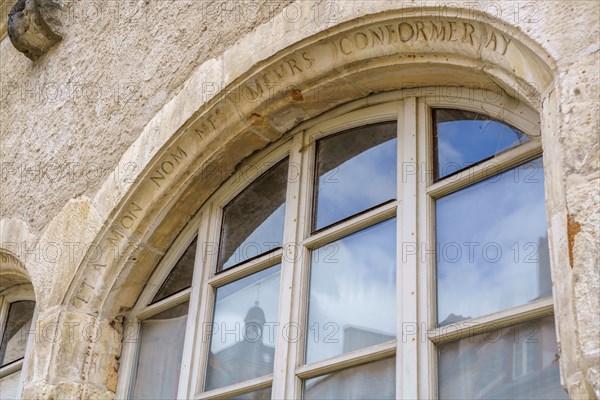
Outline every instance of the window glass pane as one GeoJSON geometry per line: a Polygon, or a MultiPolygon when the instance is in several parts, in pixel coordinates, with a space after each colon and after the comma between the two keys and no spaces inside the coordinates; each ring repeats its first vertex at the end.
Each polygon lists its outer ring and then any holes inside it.
{"type": "Polygon", "coordinates": [[[197,243],[197,238],[195,238],[173,268],[152,301],[153,304],[187,288],[191,287],[197,243]]]}
{"type": "Polygon", "coordinates": [[[171,400],[176,398],[178,386],[189,302],[185,302],[143,321],[141,325],[139,355],[133,395],[133,399],[167,399],[171,400]]]}
{"type": "Polygon", "coordinates": [[[439,394],[441,399],[568,399],[560,384],[559,367],[557,356],[557,346],[553,316],[548,317],[474,336],[439,346],[438,350],[439,364],[439,394]]]}
{"type": "Polygon", "coordinates": [[[227,398],[229,400],[270,400],[271,398],[271,388],[267,388],[255,391],[249,393],[227,398]]]}
{"type": "Polygon", "coordinates": [[[306,341],[306,364],[391,340],[395,337],[396,327],[395,310],[396,288],[396,218],[375,225],[317,249],[312,252],[308,322],[306,341]]]}
{"type": "Polygon", "coordinates": [[[317,142],[317,178],[315,194],[316,205],[313,228],[317,230],[395,198],[396,194],[397,126],[396,121],[387,123],[376,124],[354,129],[322,139],[317,142]]]}
{"type": "Polygon", "coordinates": [[[0,348],[0,365],[6,365],[22,358],[25,356],[28,335],[31,325],[33,317],[35,305],[35,301],[18,301],[10,304],[7,320],[0,348]]]}
{"type": "Polygon", "coordinates": [[[395,357],[350,368],[337,372],[306,380],[304,386],[304,400],[314,399],[323,400],[330,399],[334,400],[345,399],[376,399],[380,400],[389,399],[395,399],[395,357]]]}
{"type": "Polygon", "coordinates": [[[210,337],[210,347],[205,388],[206,391],[266,375],[273,372],[280,278],[280,265],[276,265],[217,289],[212,331],[206,332],[205,338],[210,337]]]}
{"type": "Polygon", "coordinates": [[[223,210],[223,222],[218,266],[218,270],[225,270],[235,265],[269,251],[282,246],[284,222],[286,188],[288,172],[288,160],[286,159],[272,168],[256,180],[229,203],[223,210]]]}
{"type": "Polygon", "coordinates": [[[463,169],[480,161],[484,160],[510,148],[528,141],[528,137],[518,130],[508,125],[481,114],[461,110],[447,109],[433,109],[435,128],[435,147],[437,155],[437,169],[436,178],[441,178],[463,169]]]}
{"type": "Polygon", "coordinates": [[[0,397],[4,400],[12,400],[22,398],[18,394],[18,387],[20,376],[21,371],[19,370],[0,379],[0,397]]]}
{"type": "Polygon", "coordinates": [[[540,158],[439,199],[436,205],[438,323],[442,325],[495,312],[543,298],[551,296],[551,284],[547,237],[546,212],[545,208],[542,159],[540,158]]]}

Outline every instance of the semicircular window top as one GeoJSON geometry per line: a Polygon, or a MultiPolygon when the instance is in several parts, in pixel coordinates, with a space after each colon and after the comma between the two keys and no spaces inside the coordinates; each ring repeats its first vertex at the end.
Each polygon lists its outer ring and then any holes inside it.
{"type": "Polygon", "coordinates": [[[20,398],[21,377],[28,344],[33,335],[34,325],[35,301],[25,298],[34,298],[30,284],[27,290],[16,287],[0,290],[0,391],[2,399],[20,398]]]}
{"type": "Polygon", "coordinates": [[[437,180],[459,172],[472,165],[488,159],[530,140],[522,131],[489,116],[474,112],[456,109],[436,108],[433,112],[435,142],[434,146],[436,159],[435,167],[437,180]]]}
{"type": "MultiPolygon", "coordinates": [[[[499,121],[473,111],[443,108],[433,99],[410,97],[323,119],[284,138],[244,161],[227,181],[204,204],[156,270],[140,301],[126,317],[138,331],[137,341],[123,344],[123,359],[130,359],[130,369],[125,367],[117,395],[137,399],[195,398],[203,399],[363,399],[428,398],[451,399],[542,398],[567,399],[560,385],[547,232],[541,138],[522,134],[518,120],[499,121]],[[454,162],[461,174],[435,174],[454,162]],[[245,168],[255,167],[256,174],[243,174],[245,168]]],[[[469,109],[470,100],[464,99],[457,107],[469,109]]]]}

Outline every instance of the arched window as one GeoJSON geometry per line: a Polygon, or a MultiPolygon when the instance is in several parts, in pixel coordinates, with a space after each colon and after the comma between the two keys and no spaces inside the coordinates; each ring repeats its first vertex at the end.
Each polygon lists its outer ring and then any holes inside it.
{"type": "Polygon", "coordinates": [[[422,96],[401,92],[376,96],[347,105],[299,126],[279,142],[247,160],[203,206],[167,254],[127,319],[119,395],[135,398],[228,398],[251,399],[284,398],[326,399],[341,398],[566,398],[559,379],[546,225],[542,155],[538,115],[522,104],[495,94],[470,89],[466,96],[443,97],[443,88],[431,88],[422,96]]]}
{"type": "Polygon", "coordinates": [[[21,397],[22,385],[22,372],[30,340],[33,329],[35,308],[34,294],[30,283],[21,283],[10,286],[4,286],[5,282],[0,279],[0,326],[0,391],[2,399],[16,399],[21,397]]]}

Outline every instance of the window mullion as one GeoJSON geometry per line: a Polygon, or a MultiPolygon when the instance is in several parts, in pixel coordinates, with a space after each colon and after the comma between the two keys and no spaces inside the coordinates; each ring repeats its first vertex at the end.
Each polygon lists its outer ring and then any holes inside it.
{"type": "MultiPolygon", "coordinates": [[[[297,249],[300,253],[296,255],[295,272],[296,276],[293,283],[293,296],[291,320],[297,328],[305,332],[307,324],[309,283],[308,281],[310,265],[311,252],[304,244],[303,239],[309,236],[312,228],[312,218],[315,170],[316,166],[315,153],[315,140],[306,130],[299,136],[302,146],[300,150],[302,163],[301,171],[299,204],[296,229],[297,249]]],[[[297,367],[304,363],[304,354],[306,343],[306,334],[298,340],[291,341],[288,350],[288,374],[286,378],[286,398],[302,398],[302,381],[297,375],[297,367]]]]}
{"type": "Polygon", "coordinates": [[[368,363],[374,361],[378,361],[387,357],[395,356],[397,345],[395,339],[394,341],[382,343],[337,356],[333,358],[323,360],[307,365],[301,366],[296,370],[296,374],[303,379],[310,378],[338,371],[346,368],[368,363]]]}
{"type": "Polygon", "coordinates": [[[436,365],[435,350],[435,345],[427,339],[425,333],[428,327],[435,323],[436,308],[435,287],[435,268],[433,255],[435,250],[434,209],[435,202],[426,192],[428,186],[433,179],[433,144],[431,112],[424,99],[418,99],[417,106],[417,151],[418,155],[417,172],[417,230],[418,284],[417,288],[418,308],[418,331],[419,335],[417,339],[418,353],[418,379],[417,383],[419,398],[435,398],[435,376],[434,369],[436,365]]]}
{"type": "Polygon", "coordinates": [[[210,223],[210,212],[204,212],[200,219],[200,225],[198,229],[198,237],[194,265],[193,280],[190,294],[189,295],[189,304],[188,315],[186,325],[186,333],[181,364],[181,368],[180,379],[178,389],[178,397],[183,398],[190,398],[195,394],[197,379],[194,373],[196,363],[199,358],[198,353],[202,348],[202,344],[196,340],[197,335],[196,332],[200,331],[198,323],[198,319],[201,314],[200,299],[204,291],[202,278],[204,272],[203,263],[205,247],[207,247],[202,244],[208,241],[208,227],[210,223]]]}
{"type": "Polygon", "coordinates": [[[8,312],[10,304],[9,303],[6,299],[6,296],[0,296],[0,341],[1,343],[3,337],[8,317],[8,312]]]}
{"type": "Polygon", "coordinates": [[[165,299],[158,302],[150,305],[141,310],[135,317],[140,320],[144,320],[150,317],[159,313],[167,310],[190,299],[191,288],[187,288],[180,292],[174,294],[165,299]]]}
{"type": "Polygon", "coordinates": [[[272,252],[250,260],[241,265],[226,270],[209,278],[208,283],[214,287],[220,287],[257,272],[273,264],[283,256],[283,249],[277,249],[272,252]]]}
{"type": "Polygon", "coordinates": [[[3,378],[9,375],[21,370],[23,366],[24,360],[25,359],[20,359],[0,368],[0,378],[3,378]]]}
{"type": "Polygon", "coordinates": [[[397,201],[390,201],[374,209],[337,224],[302,241],[302,244],[309,249],[314,249],[354,233],[388,219],[396,215],[397,201]]]}
{"type": "Polygon", "coordinates": [[[272,399],[288,398],[287,394],[293,389],[293,380],[288,377],[294,378],[294,370],[296,363],[295,357],[297,343],[288,340],[283,328],[290,323],[296,323],[292,311],[293,307],[297,307],[297,299],[294,303],[294,285],[297,268],[296,261],[301,251],[295,244],[300,242],[298,225],[303,225],[299,216],[300,204],[300,190],[302,158],[302,134],[297,134],[293,139],[290,150],[288,179],[286,197],[285,221],[281,265],[281,275],[279,299],[278,324],[275,345],[275,358],[273,372],[272,399]]]}
{"type": "Polygon", "coordinates": [[[427,193],[434,198],[439,198],[469,186],[477,182],[484,180],[509,169],[516,167],[526,161],[539,157],[542,153],[542,149],[541,142],[533,140],[531,142],[525,143],[513,149],[510,149],[486,161],[476,164],[471,167],[461,171],[454,175],[449,176],[439,181],[434,183],[427,188],[427,193]]]}
{"type": "Polygon", "coordinates": [[[198,394],[195,398],[197,400],[209,399],[214,400],[231,398],[241,394],[247,393],[256,390],[268,388],[270,386],[274,376],[270,374],[262,377],[255,378],[251,380],[238,383],[198,394]]]}
{"type": "Polygon", "coordinates": [[[190,369],[188,373],[188,382],[186,386],[184,380],[180,381],[180,388],[187,391],[182,394],[187,394],[187,398],[195,397],[202,388],[206,371],[206,362],[209,352],[209,336],[205,330],[212,321],[212,311],[214,300],[214,290],[207,283],[215,263],[218,236],[219,218],[218,206],[212,203],[209,207],[203,228],[199,235],[198,246],[195,263],[194,278],[196,285],[192,285],[192,292],[194,302],[190,309],[188,320],[195,325],[195,332],[193,336],[194,343],[191,359],[190,369]],[[193,313],[194,317],[190,318],[193,313]]]}
{"type": "Polygon", "coordinates": [[[136,373],[138,358],[138,352],[141,339],[140,341],[141,324],[137,319],[133,319],[126,318],[123,325],[123,339],[121,355],[122,363],[119,369],[119,382],[123,382],[117,387],[117,391],[115,394],[115,398],[121,398],[126,399],[130,398],[135,384],[134,380],[136,373]],[[129,336],[132,331],[133,333],[133,339],[129,336]]]}
{"type": "Polygon", "coordinates": [[[415,98],[409,98],[404,101],[399,113],[398,166],[398,197],[399,201],[397,227],[397,334],[398,338],[397,342],[396,377],[396,393],[399,398],[419,398],[416,386],[417,380],[417,282],[417,219],[416,214],[417,204],[416,200],[417,180],[417,126],[416,121],[417,111],[415,98]]]}
{"type": "Polygon", "coordinates": [[[554,314],[553,302],[553,298],[545,298],[528,303],[489,315],[458,322],[452,324],[446,325],[430,330],[427,334],[430,340],[436,344],[455,341],[460,339],[503,328],[509,326],[530,321],[534,319],[554,314]]]}
{"type": "MultiPolygon", "coordinates": [[[[29,331],[25,333],[28,335],[26,343],[25,352],[22,364],[22,368],[17,389],[17,393],[21,395],[23,392],[23,388],[28,369],[27,367],[32,349],[33,341],[35,335],[31,335],[29,331]]],[[[37,302],[33,313],[30,331],[33,330],[35,333],[35,328],[37,324],[38,314],[37,302]]]]}

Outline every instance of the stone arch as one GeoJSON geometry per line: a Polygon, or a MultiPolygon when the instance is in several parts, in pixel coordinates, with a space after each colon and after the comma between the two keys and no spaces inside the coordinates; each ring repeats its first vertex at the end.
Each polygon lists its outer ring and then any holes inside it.
{"type": "Polygon", "coordinates": [[[26,262],[24,255],[26,253],[25,246],[31,245],[35,241],[27,225],[24,221],[13,218],[0,220],[0,291],[4,288],[16,285],[25,284],[31,284],[35,290],[35,283],[31,277],[34,273],[30,271],[30,267],[26,262]]]}
{"type": "MultiPolygon", "coordinates": [[[[77,271],[64,300],[67,311],[61,318],[68,320],[76,313],[104,332],[120,331],[115,321],[123,310],[133,306],[147,278],[178,234],[204,202],[247,156],[275,141],[300,124],[336,107],[373,94],[401,89],[408,92],[433,86],[483,89],[498,93],[498,102],[512,96],[541,113],[542,102],[552,88],[554,61],[539,45],[512,26],[471,10],[468,17],[447,18],[433,10],[419,10],[419,17],[407,17],[399,11],[374,14],[331,27],[272,54],[247,71],[221,72],[219,62],[209,62],[185,84],[180,93],[164,107],[125,154],[112,177],[107,181],[93,201],[105,221],[96,234],[94,253],[88,253],[77,271]],[[133,171],[126,181],[113,179],[124,171],[133,171]],[[200,93],[209,99],[195,99],[200,93]]],[[[78,361],[82,363],[81,381],[88,381],[112,391],[113,370],[120,351],[119,342],[101,342],[77,344],[78,361]],[[93,361],[94,355],[105,358],[93,361]]],[[[250,37],[236,46],[252,48],[250,37]]],[[[511,112],[520,113],[518,102],[511,102],[511,112]]]]}
{"type": "Polygon", "coordinates": [[[28,272],[16,256],[9,251],[0,249],[0,292],[4,289],[13,286],[30,283],[31,279],[28,272]]]}
{"type": "MultiPolygon", "coordinates": [[[[102,250],[100,258],[84,261],[69,290],[67,301],[78,308],[102,311],[106,316],[119,314],[119,308],[131,306],[149,272],[187,222],[205,200],[245,157],[278,139],[300,123],[342,104],[377,93],[398,89],[415,90],[430,86],[484,89],[497,93],[498,97],[488,101],[503,101],[508,94],[540,112],[542,100],[553,81],[551,58],[535,43],[513,28],[480,14],[471,19],[445,19],[433,11],[418,18],[407,18],[398,13],[382,13],[340,25],[310,37],[277,53],[220,90],[187,120],[170,133],[163,144],[149,143],[149,136],[162,128],[157,125],[146,131],[128,150],[123,160],[140,159],[140,153],[146,152],[147,162],[140,166],[134,181],[109,212],[95,242],[102,250]],[[119,292],[129,292],[131,296],[122,296],[119,292]]],[[[157,116],[159,124],[177,110],[168,106],[157,116]]],[[[111,181],[100,192],[121,191],[111,181]]],[[[184,89],[178,97],[185,99],[193,90],[184,89]]]]}

